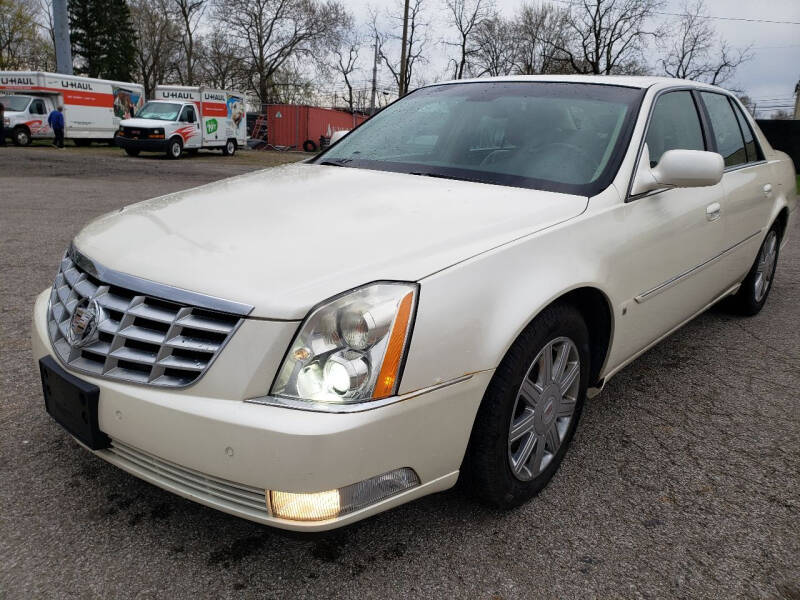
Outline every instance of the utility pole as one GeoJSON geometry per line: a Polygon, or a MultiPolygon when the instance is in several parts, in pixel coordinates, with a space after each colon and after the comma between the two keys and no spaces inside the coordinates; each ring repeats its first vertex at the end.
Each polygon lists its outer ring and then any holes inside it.
{"type": "Polygon", "coordinates": [[[408,24],[409,0],[405,0],[404,7],[403,29],[400,70],[399,85],[399,96],[401,97],[406,94],[406,85],[407,39],[408,24]]]}
{"type": "Polygon", "coordinates": [[[57,72],[63,74],[72,75],[73,73],[68,15],[67,6],[67,0],[53,0],[52,4],[53,10],[53,17],[57,72]]]}
{"type": "Polygon", "coordinates": [[[378,55],[378,46],[379,42],[377,33],[375,37],[374,54],[374,58],[372,76],[371,101],[370,104],[370,116],[375,113],[376,100],[377,88],[377,77],[378,55]]]}

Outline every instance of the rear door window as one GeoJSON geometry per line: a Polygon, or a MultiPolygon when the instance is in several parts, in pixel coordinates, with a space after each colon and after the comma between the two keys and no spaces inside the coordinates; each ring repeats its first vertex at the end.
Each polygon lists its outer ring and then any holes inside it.
{"type": "Polygon", "coordinates": [[[731,101],[744,138],[746,152],[748,162],[753,162],[761,160],[763,158],[753,132],[749,123],[736,103],[731,101]]]}
{"type": "Polygon", "coordinates": [[[742,132],[735,114],[727,96],[711,92],[700,92],[707,110],[713,131],[713,135],[716,142],[717,150],[723,157],[726,167],[736,166],[745,164],[748,159],[742,132]]]}
{"type": "Polygon", "coordinates": [[[706,150],[699,116],[691,92],[687,91],[676,91],[663,94],[657,100],[651,118],[646,139],[649,151],[651,168],[656,166],[664,153],[669,150],[677,149],[700,150],[706,150]]]}

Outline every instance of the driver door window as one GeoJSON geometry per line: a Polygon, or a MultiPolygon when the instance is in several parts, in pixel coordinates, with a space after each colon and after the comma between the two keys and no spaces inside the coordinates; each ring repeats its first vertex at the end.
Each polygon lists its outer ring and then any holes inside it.
{"type": "Polygon", "coordinates": [[[194,109],[189,106],[185,106],[181,113],[179,120],[183,122],[194,123],[195,121],[195,116],[194,109]]]}
{"type": "Polygon", "coordinates": [[[669,150],[677,149],[700,150],[706,150],[703,134],[697,110],[691,92],[687,91],[668,92],[659,97],[652,114],[647,134],[646,141],[649,151],[651,168],[657,165],[662,155],[669,150]]]}
{"type": "Polygon", "coordinates": [[[34,100],[31,105],[30,112],[32,114],[45,115],[45,108],[43,100],[34,100]]]}

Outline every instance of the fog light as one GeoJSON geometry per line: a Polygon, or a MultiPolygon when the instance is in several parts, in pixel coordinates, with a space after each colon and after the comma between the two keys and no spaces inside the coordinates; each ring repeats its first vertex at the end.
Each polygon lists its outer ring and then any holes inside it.
{"type": "Polygon", "coordinates": [[[401,468],[339,489],[313,493],[295,493],[275,491],[268,491],[269,507],[274,517],[296,521],[321,521],[345,515],[382,501],[420,484],[419,478],[412,468],[401,468]]]}
{"type": "Polygon", "coordinates": [[[293,493],[274,491],[270,492],[270,499],[273,513],[281,518],[299,521],[314,521],[330,519],[340,515],[340,497],[338,489],[316,493],[293,493]]]}

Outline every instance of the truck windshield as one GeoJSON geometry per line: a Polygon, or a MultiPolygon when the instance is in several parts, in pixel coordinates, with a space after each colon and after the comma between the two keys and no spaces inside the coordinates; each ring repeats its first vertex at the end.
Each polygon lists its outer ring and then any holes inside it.
{"type": "Polygon", "coordinates": [[[173,121],[177,119],[181,106],[180,104],[160,102],[147,102],[139,111],[136,115],[137,118],[150,119],[169,121],[173,121]]]}
{"type": "Polygon", "coordinates": [[[22,96],[0,96],[0,102],[4,107],[4,111],[15,112],[21,112],[25,110],[30,101],[30,97],[22,96]]]}
{"type": "Polygon", "coordinates": [[[631,134],[634,119],[644,93],[641,89],[610,85],[551,82],[476,82],[434,86],[418,90],[380,112],[316,159],[315,163],[387,171],[594,196],[610,183],[617,171],[631,134]]]}

